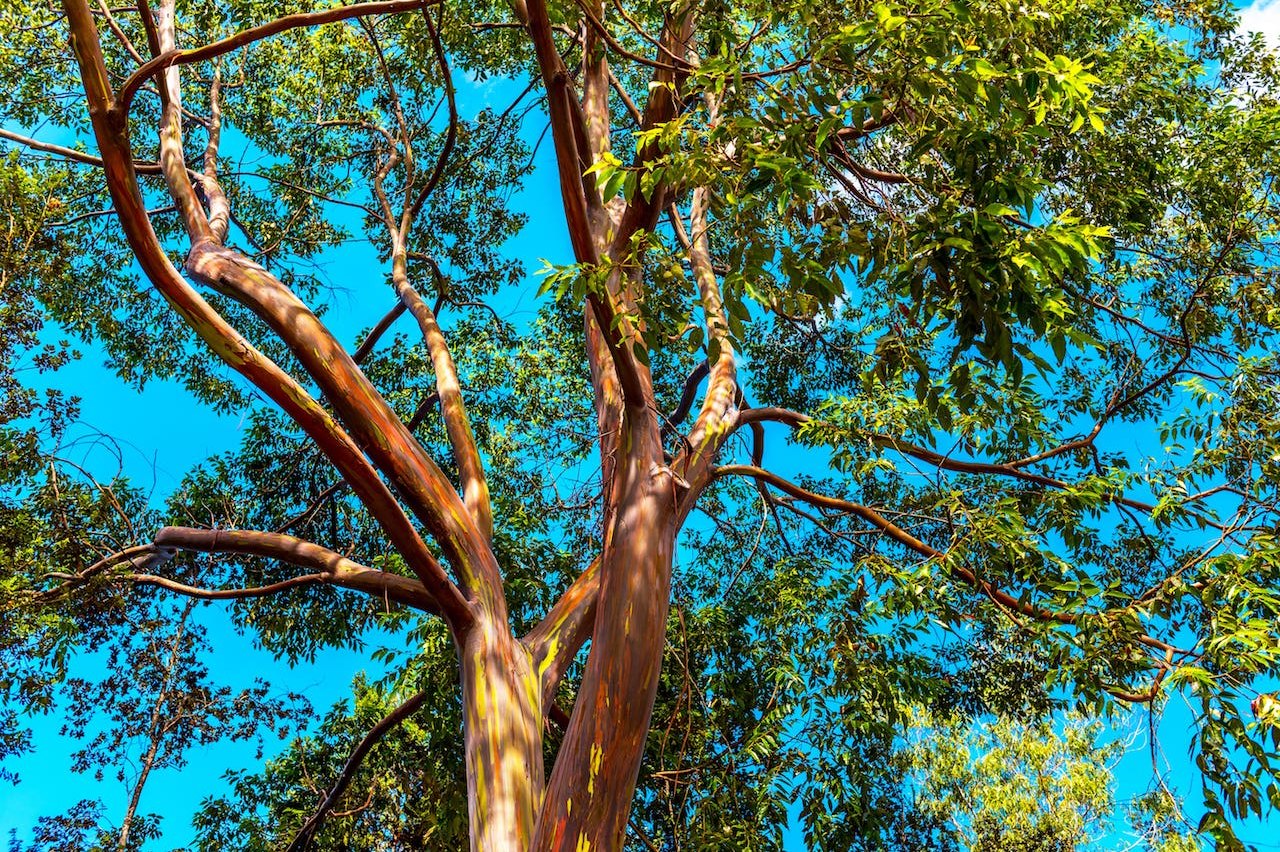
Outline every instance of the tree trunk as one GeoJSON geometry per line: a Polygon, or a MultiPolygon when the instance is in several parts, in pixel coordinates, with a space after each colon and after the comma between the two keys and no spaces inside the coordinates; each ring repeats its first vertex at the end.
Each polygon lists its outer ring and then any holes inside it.
{"type": "Polygon", "coordinates": [[[476,852],[523,852],[531,847],[535,813],[543,797],[544,778],[540,684],[525,648],[513,637],[504,621],[482,614],[468,631],[460,650],[471,847],[476,852]]]}
{"type": "Polygon", "coordinates": [[[657,689],[665,641],[679,483],[663,464],[656,423],[628,427],[620,445],[631,449],[618,465],[614,490],[616,510],[607,540],[591,651],[571,721],[551,776],[534,843],[534,849],[621,851],[657,689]]]}

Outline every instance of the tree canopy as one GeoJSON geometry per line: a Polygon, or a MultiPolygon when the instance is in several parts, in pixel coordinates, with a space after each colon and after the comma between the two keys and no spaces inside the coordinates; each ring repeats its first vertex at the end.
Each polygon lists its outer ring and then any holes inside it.
{"type": "Polygon", "coordinates": [[[92,802],[41,822],[36,846],[142,848],[160,832],[144,807],[146,777],[212,740],[303,733],[262,766],[236,769],[195,818],[203,849],[774,849],[794,825],[813,849],[1066,849],[1088,841],[1114,804],[1092,723],[1190,701],[1198,799],[1190,826],[1159,775],[1137,809],[1149,849],[1242,848],[1242,826],[1280,806],[1280,543],[1280,268],[1280,65],[1222,0],[924,0],[914,3],[808,0],[378,0],[350,5],[246,0],[8,0],[0,14],[0,546],[0,758],[30,750],[30,714],[55,711],[92,730],[76,768],[111,772],[141,753],[128,813],[103,817],[92,802]],[[196,404],[244,418],[243,442],[195,467],[165,496],[77,464],[66,450],[85,390],[60,383],[58,370],[84,350],[104,360],[126,386],[174,380],[196,404]],[[218,606],[282,664],[376,646],[349,703],[324,714],[262,682],[240,692],[211,681],[200,612],[218,606]],[[572,256],[513,257],[504,246],[529,223],[567,236],[572,256]],[[362,257],[344,290],[386,315],[366,329],[323,272],[327,258],[362,257]],[[550,150],[555,188],[537,181],[538,151],[550,150]],[[96,678],[75,667],[88,651],[108,655],[96,678]]]}

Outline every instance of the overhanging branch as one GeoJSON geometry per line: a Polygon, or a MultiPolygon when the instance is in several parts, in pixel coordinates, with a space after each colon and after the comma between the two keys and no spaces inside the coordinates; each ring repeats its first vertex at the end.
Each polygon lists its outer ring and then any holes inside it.
{"type": "Polygon", "coordinates": [[[354,17],[401,12],[436,3],[441,0],[382,0],[382,2],[372,2],[286,16],[201,47],[184,50],[168,50],[144,64],[130,75],[120,90],[117,109],[126,114],[133,97],[146,80],[162,69],[213,59],[268,37],[293,29],[320,25],[354,17]]]}

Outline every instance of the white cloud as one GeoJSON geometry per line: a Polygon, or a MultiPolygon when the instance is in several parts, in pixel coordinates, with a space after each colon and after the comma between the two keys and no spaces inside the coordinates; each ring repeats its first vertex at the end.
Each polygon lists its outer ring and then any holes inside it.
{"type": "Polygon", "coordinates": [[[1240,22],[1239,31],[1246,33],[1257,32],[1261,33],[1266,37],[1268,45],[1274,49],[1280,49],[1280,0],[1255,0],[1249,5],[1240,10],[1240,22]]]}

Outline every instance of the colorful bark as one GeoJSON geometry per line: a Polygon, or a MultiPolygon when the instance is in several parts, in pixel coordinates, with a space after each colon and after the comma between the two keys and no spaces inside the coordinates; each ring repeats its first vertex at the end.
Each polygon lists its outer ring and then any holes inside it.
{"type": "Polygon", "coordinates": [[[622,445],[628,449],[615,474],[615,518],[606,540],[591,651],[569,728],[553,769],[533,845],[536,850],[621,850],[657,688],[665,639],[679,487],[669,469],[661,464],[662,454],[655,422],[631,415],[630,424],[638,420],[648,428],[625,430],[622,445]]]}
{"type": "Polygon", "coordinates": [[[474,852],[530,849],[535,814],[543,797],[542,713],[538,678],[527,650],[513,638],[507,623],[482,616],[477,620],[461,645],[460,653],[471,846],[474,852]]]}

